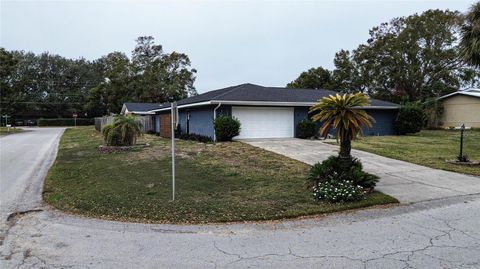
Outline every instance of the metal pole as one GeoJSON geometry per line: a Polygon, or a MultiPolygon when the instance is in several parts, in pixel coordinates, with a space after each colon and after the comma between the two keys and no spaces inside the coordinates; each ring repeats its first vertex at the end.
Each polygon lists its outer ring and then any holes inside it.
{"type": "Polygon", "coordinates": [[[173,103],[171,103],[171,147],[172,153],[171,151],[172,157],[172,201],[176,200],[175,199],[175,129],[174,131],[175,123],[175,107],[174,109],[175,104],[173,103]]]}
{"type": "Polygon", "coordinates": [[[464,132],[465,126],[466,125],[462,124],[461,129],[460,147],[460,152],[459,159],[462,160],[463,158],[463,148],[464,132]]]}

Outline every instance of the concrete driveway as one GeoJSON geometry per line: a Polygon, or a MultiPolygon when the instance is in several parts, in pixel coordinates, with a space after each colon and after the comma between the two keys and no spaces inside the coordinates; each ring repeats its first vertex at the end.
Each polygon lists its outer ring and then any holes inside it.
{"type": "MultiPolygon", "coordinates": [[[[403,203],[417,202],[450,197],[480,193],[480,177],[471,176],[467,175],[430,168],[357,150],[352,150],[352,155],[361,159],[364,169],[368,172],[380,176],[380,180],[377,189],[396,198],[403,203]]],[[[242,142],[293,158],[311,165],[323,160],[329,156],[338,154],[338,147],[336,146],[327,144],[317,140],[291,139],[257,139],[255,140],[242,140],[242,142]]]]}
{"type": "Polygon", "coordinates": [[[64,129],[49,129],[37,128],[29,132],[0,138],[1,162],[0,186],[1,190],[2,225],[0,245],[0,268],[214,268],[446,268],[480,268],[480,195],[461,196],[386,208],[373,208],[351,212],[296,220],[253,223],[197,225],[141,224],[91,219],[64,214],[41,203],[41,187],[48,168],[55,156],[58,139],[64,129]]]}

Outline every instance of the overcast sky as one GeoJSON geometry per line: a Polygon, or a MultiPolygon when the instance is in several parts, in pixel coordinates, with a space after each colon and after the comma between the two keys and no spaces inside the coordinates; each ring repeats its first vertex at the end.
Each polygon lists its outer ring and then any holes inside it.
{"type": "Polygon", "coordinates": [[[434,1],[243,1],[50,1],[1,1],[1,46],[9,50],[23,50],[38,53],[46,51],[72,58],[84,57],[92,60],[113,51],[121,51],[130,56],[136,37],[143,35],[153,35],[157,43],[162,44],[166,52],[176,51],[186,53],[192,61],[192,66],[198,70],[195,86],[200,93],[214,89],[248,82],[267,86],[284,86],[308,68],[320,66],[332,69],[334,53],[342,49],[353,49],[368,39],[368,29],[397,16],[404,16],[434,8],[466,11],[475,1],[470,0],[434,1]]]}

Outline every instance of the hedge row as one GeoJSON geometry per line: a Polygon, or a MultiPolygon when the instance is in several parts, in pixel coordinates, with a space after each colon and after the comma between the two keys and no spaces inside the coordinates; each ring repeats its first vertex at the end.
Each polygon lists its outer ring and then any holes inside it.
{"type": "MultiPolygon", "coordinates": [[[[75,122],[74,118],[54,118],[50,119],[38,119],[37,121],[37,125],[40,126],[74,126],[75,122]]],[[[94,118],[77,118],[76,121],[76,125],[78,126],[95,125],[94,118]]]]}

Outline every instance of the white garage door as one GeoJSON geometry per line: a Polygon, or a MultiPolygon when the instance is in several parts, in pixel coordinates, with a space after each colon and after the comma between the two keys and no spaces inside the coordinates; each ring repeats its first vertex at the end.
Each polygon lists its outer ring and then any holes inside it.
{"type": "Polygon", "coordinates": [[[294,137],[294,111],[293,107],[234,107],[232,109],[232,115],[240,120],[241,124],[241,128],[240,135],[234,138],[242,139],[243,138],[285,138],[294,137]]]}

